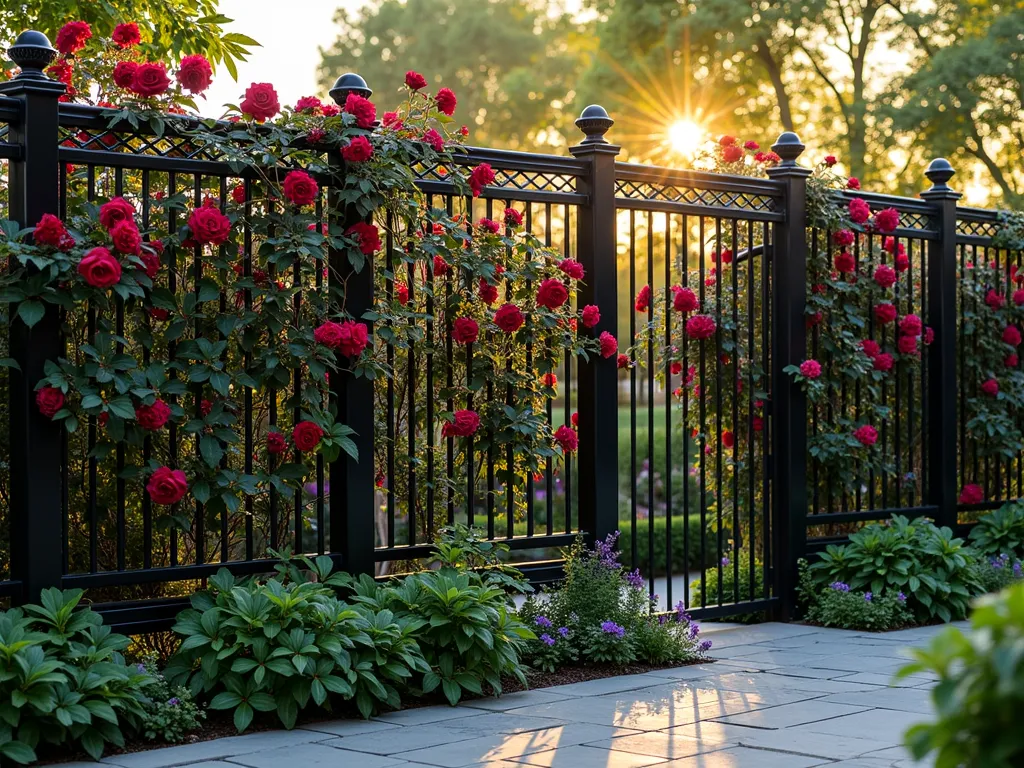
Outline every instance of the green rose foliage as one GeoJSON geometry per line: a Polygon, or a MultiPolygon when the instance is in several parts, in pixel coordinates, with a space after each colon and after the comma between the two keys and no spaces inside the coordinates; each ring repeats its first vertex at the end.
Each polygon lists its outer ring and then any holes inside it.
{"type": "Polygon", "coordinates": [[[1024,763],[1024,735],[1018,726],[1019,713],[1024,702],[1024,584],[1018,584],[1000,593],[979,599],[975,604],[969,632],[949,627],[925,648],[914,650],[914,661],[899,672],[900,677],[925,672],[937,675],[938,681],[931,694],[935,712],[929,721],[912,727],[906,734],[906,741],[917,760],[933,752],[937,768],[1010,768],[1024,763]]]}

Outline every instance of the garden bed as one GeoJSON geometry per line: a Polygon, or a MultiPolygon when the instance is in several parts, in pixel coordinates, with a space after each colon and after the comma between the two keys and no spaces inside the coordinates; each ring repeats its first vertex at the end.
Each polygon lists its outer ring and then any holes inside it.
{"type": "MultiPolygon", "coordinates": [[[[712,662],[707,659],[681,664],[652,665],[638,662],[624,665],[595,665],[562,667],[551,674],[532,669],[527,671],[528,687],[511,677],[503,679],[504,694],[508,694],[619,676],[644,674],[652,671],[712,662]]],[[[233,723],[231,711],[207,710],[207,717],[201,729],[188,735],[180,744],[190,744],[239,735],[233,723]]],[[[362,719],[350,701],[345,703],[334,712],[311,710],[299,717],[296,727],[319,722],[349,719],[362,719]]],[[[55,746],[52,753],[40,748],[39,763],[67,763],[92,760],[83,750],[66,753],[66,746],[55,746]]],[[[123,748],[112,748],[104,752],[104,759],[115,755],[178,746],[164,742],[155,742],[137,738],[128,740],[123,748]]],[[[259,713],[247,729],[246,733],[280,730],[282,726],[275,713],[259,713]]],[[[440,692],[408,700],[398,711],[448,704],[440,692]]],[[[471,696],[463,698],[467,701],[487,697],[471,696]]]]}

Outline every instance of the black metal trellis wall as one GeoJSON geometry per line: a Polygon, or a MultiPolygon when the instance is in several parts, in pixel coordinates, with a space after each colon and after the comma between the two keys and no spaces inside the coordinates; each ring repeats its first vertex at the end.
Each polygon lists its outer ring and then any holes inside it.
{"type": "MultiPolygon", "coordinates": [[[[995,213],[958,206],[948,162],[934,161],[926,174],[933,185],[919,200],[853,192],[875,207],[897,207],[912,276],[900,312],[917,311],[937,333],[920,364],[886,391],[895,413],[879,440],[896,461],[897,473],[852,496],[830,494],[807,467],[806,440],[819,426],[785,367],[814,353],[824,331],[804,325],[808,248],[830,233],[807,230],[806,170],[796,163],[804,147],[793,133],[783,134],[773,148],[783,160],[763,179],[618,163],[618,149],[604,137],[614,123],[601,107],[588,107],[577,122],[584,136],[567,157],[471,148],[459,163],[491,163],[498,177],[470,210],[491,218],[493,209],[517,204],[530,231],[583,263],[588,277],[579,300],[601,307],[601,330],[625,340],[655,317],[655,304],[639,312],[632,305],[639,285],[668,288],[699,274],[699,300],[718,321],[712,346],[687,340],[681,317],[664,306],[656,343],[682,351],[680,370],[659,381],[652,365],[619,370],[614,360],[565,361],[546,412],[553,425],[579,414],[580,450],[570,462],[549,461],[526,489],[525,515],[494,476],[495,457],[483,450],[469,467],[457,465],[450,450],[425,467],[410,459],[433,434],[416,432],[405,414],[453,407],[429,398],[435,360],[388,348],[388,359],[424,388],[344,379],[331,385],[341,419],[354,428],[359,454],[376,460],[319,462],[308,493],[247,502],[239,512],[210,522],[196,504],[187,533],[161,528],[138,482],[119,477],[125,455],[80,458],[64,433],[34,408],[34,388],[46,362],[67,352],[55,310],[30,331],[17,320],[4,325],[4,339],[20,370],[1,369],[8,406],[0,425],[9,479],[0,519],[11,561],[0,565],[0,596],[21,603],[48,586],[89,588],[114,625],[133,632],[165,628],[190,591],[222,566],[241,574],[269,571],[268,547],[329,554],[354,573],[389,573],[429,553],[429,532],[442,522],[476,523],[490,539],[507,541],[536,581],[556,579],[561,568],[553,553],[580,532],[592,540],[622,530],[624,563],[640,568],[663,607],[681,601],[698,616],[764,611],[785,619],[792,611],[797,559],[835,533],[833,526],[883,518],[895,511],[957,523],[959,483],[969,477],[987,477],[991,506],[1021,494],[1022,461],[981,459],[963,428],[963,393],[957,390],[957,286],[966,261],[989,262],[1000,282],[1022,254],[991,248],[995,213]],[[427,479],[465,483],[466,503],[456,509],[427,479]],[[404,496],[379,492],[380,475],[403,478],[404,496]],[[115,500],[110,507],[97,502],[101,490],[115,500]]],[[[84,184],[89,199],[103,199],[136,186],[145,225],[154,222],[153,194],[199,200],[211,188],[223,199],[239,179],[222,160],[178,135],[108,129],[99,109],[57,102],[64,86],[45,78],[46,50],[30,45],[13,54],[23,73],[0,86],[1,162],[6,166],[7,218],[29,225],[46,213],[66,214],[69,184],[84,184]]],[[[263,421],[274,419],[275,399],[249,390],[235,395],[245,429],[247,457],[263,421]]],[[[436,167],[419,169],[419,185],[430,205],[452,208],[457,192],[436,167]]],[[[166,257],[184,277],[170,291],[190,291],[203,266],[180,248],[166,257]]],[[[348,290],[370,308],[375,287],[367,269],[348,290]]],[[[84,457],[96,443],[96,426],[83,429],[84,457]]],[[[422,330],[431,334],[437,319],[428,303],[422,330]]],[[[170,208],[159,213],[171,231],[180,223],[170,208]]],[[[504,400],[510,393],[487,390],[477,396],[504,400]]],[[[426,277],[408,273],[412,295],[426,277]]],[[[639,359],[657,357],[653,337],[639,359]]],[[[171,428],[171,451],[187,447],[171,428]]],[[[360,79],[346,76],[347,88],[366,88],[360,79]]],[[[392,264],[393,242],[379,256],[392,264]]]]}

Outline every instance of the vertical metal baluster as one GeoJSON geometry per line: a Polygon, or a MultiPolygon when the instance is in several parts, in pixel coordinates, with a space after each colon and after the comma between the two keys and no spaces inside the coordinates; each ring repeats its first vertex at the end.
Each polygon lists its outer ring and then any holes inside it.
{"type": "Polygon", "coordinates": [[[737,255],[739,251],[737,235],[737,223],[734,218],[731,223],[731,248],[733,252],[733,262],[730,272],[732,276],[732,294],[730,298],[733,318],[732,343],[732,369],[735,374],[730,376],[730,395],[732,406],[732,415],[731,424],[733,435],[732,459],[733,499],[732,557],[734,588],[733,603],[739,603],[739,557],[742,532],[740,527],[739,512],[740,503],[738,466],[740,451],[738,402],[739,398],[738,388],[743,385],[740,375],[740,346],[738,337],[739,319],[739,292],[737,255]]]}
{"type": "MultiPolygon", "coordinates": [[[[89,567],[90,573],[96,573],[98,569],[98,503],[97,498],[98,466],[94,451],[97,440],[97,427],[96,418],[89,416],[88,443],[89,450],[88,477],[89,550],[89,567]]],[[[87,321],[87,335],[90,344],[95,345],[97,318],[96,308],[89,302],[87,321]]],[[[90,163],[87,167],[87,199],[91,202],[96,201],[96,167],[90,163]]]]}
{"type": "MultiPolygon", "coordinates": [[[[535,489],[534,472],[528,466],[526,474],[527,537],[534,537],[535,525],[535,489]]],[[[532,203],[527,202],[525,206],[525,231],[533,235],[532,203]]],[[[528,340],[526,346],[526,371],[533,371],[533,350],[532,341],[528,340]]],[[[525,327],[532,328],[532,312],[527,310],[525,327]]],[[[528,295],[532,295],[532,281],[526,280],[526,291],[528,295]]]]}
{"type": "MultiPolygon", "coordinates": [[[[564,472],[565,518],[565,530],[567,534],[572,532],[572,493],[573,489],[572,478],[572,467],[573,453],[566,453],[564,457],[563,467],[564,472]]],[[[571,427],[572,405],[572,355],[566,350],[564,365],[564,424],[571,427]]],[[[564,235],[564,256],[568,259],[573,253],[571,246],[571,233],[576,232],[575,228],[570,227],[570,208],[567,203],[564,207],[563,229],[564,235]]]]}
{"type": "MultiPolygon", "coordinates": [[[[756,395],[753,368],[756,357],[755,346],[756,327],[755,322],[755,279],[753,250],[754,246],[754,227],[753,220],[747,220],[747,286],[747,348],[750,371],[748,379],[748,427],[747,432],[749,461],[748,466],[748,538],[747,542],[748,564],[748,600],[755,600],[756,529],[757,509],[755,497],[755,473],[757,466],[757,442],[754,424],[756,395]]],[[[764,455],[761,456],[761,472],[766,475],[768,471],[764,455]]],[[[767,255],[762,249],[761,259],[766,261],[767,255]]],[[[763,432],[765,421],[762,414],[762,428],[763,432]]],[[[766,506],[762,506],[762,517],[765,513],[766,506]]],[[[762,504],[767,506],[767,499],[762,499],[762,504]]],[[[817,244],[817,230],[813,236],[817,244]]]]}
{"type": "MultiPolygon", "coordinates": [[[[428,536],[433,539],[435,531],[435,521],[434,517],[436,477],[435,472],[434,441],[434,407],[433,350],[436,343],[434,321],[434,292],[435,284],[432,264],[427,264],[425,273],[426,329],[427,348],[426,357],[426,403],[425,428],[427,460],[427,526],[428,536]]],[[[428,195],[427,200],[428,209],[434,210],[434,195],[428,195]]],[[[429,230],[424,236],[429,237],[433,234],[429,230]]]]}
{"type": "MultiPolygon", "coordinates": [[[[177,247],[173,246],[165,249],[168,272],[168,291],[175,296],[177,292],[177,247]]],[[[177,424],[171,419],[168,424],[168,444],[170,456],[170,466],[178,469],[179,463],[177,432],[177,424]]],[[[176,524],[171,527],[170,538],[170,563],[171,567],[177,566],[179,561],[178,544],[178,529],[176,524]]],[[[177,231],[177,223],[176,206],[168,204],[167,208],[168,222],[168,232],[173,233],[177,231]]],[[[168,202],[176,196],[177,176],[176,172],[168,172],[168,202]]],[[[176,358],[176,342],[170,341],[168,345],[168,361],[176,358]]],[[[177,379],[177,372],[173,370],[169,374],[172,379],[177,379]]],[[[178,399],[175,395],[170,397],[172,405],[178,399]]],[[[178,508],[176,504],[171,507],[172,514],[178,508]]]]}
{"type": "MultiPolygon", "coordinates": [[[[681,384],[682,397],[681,422],[681,443],[684,476],[683,489],[683,544],[684,550],[683,567],[688,571],[690,562],[690,490],[691,486],[690,457],[691,436],[687,427],[689,415],[689,366],[688,341],[685,331],[686,317],[682,316],[680,320],[680,341],[682,353],[681,384]]],[[[689,288],[689,245],[690,235],[688,214],[681,214],[680,266],[681,276],[681,288],[689,288]]],[[[705,541],[704,531],[701,531],[699,545],[699,559],[698,567],[703,571],[706,560],[704,551],[705,541]]],[[[690,608],[690,579],[686,577],[683,586],[684,596],[683,601],[686,608],[690,608]]]]}
{"type": "MultiPolygon", "coordinates": [[[[653,298],[647,304],[647,323],[651,329],[648,335],[647,361],[648,365],[647,400],[647,462],[648,484],[648,559],[648,588],[649,596],[654,597],[654,572],[655,568],[654,547],[655,508],[654,501],[654,475],[656,468],[654,452],[654,365],[654,338],[653,321],[654,303],[653,298]]],[[[647,284],[652,292],[654,288],[654,247],[653,212],[648,210],[646,223],[647,229],[647,284]]]]}
{"type": "MultiPolygon", "coordinates": [[[[397,426],[395,400],[395,374],[396,363],[395,346],[389,342],[386,346],[386,355],[387,367],[390,373],[387,377],[386,390],[386,434],[387,438],[386,459],[387,546],[391,548],[395,547],[396,535],[396,500],[395,493],[396,461],[395,450],[397,426]]],[[[396,276],[391,214],[388,212],[385,236],[385,268],[387,273],[396,276]]],[[[385,284],[385,298],[389,308],[393,306],[394,298],[394,280],[387,280],[385,284]]],[[[393,323],[389,319],[388,326],[394,332],[393,323]]]]}
{"type": "MultiPolygon", "coordinates": [[[[638,568],[637,483],[637,411],[636,400],[637,386],[635,365],[631,364],[629,369],[630,385],[630,472],[631,544],[631,569],[638,568]]],[[[630,208],[629,215],[629,263],[630,287],[629,296],[630,340],[636,339],[636,313],[633,304],[637,292],[636,283],[636,239],[635,210],[630,208]]]]}
{"type": "MultiPolygon", "coordinates": [[[[700,487],[700,525],[702,541],[701,590],[701,608],[705,607],[708,602],[706,572],[704,565],[707,561],[706,557],[707,521],[707,496],[706,487],[707,481],[705,451],[707,445],[706,422],[706,353],[704,343],[698,343],[699,366],[698,385],[700,391],[698,396],[698,411],[700,443],[698,443],[700,487]]],[[[705,219],[703,215],[699,216],[698,267],[699,312],[706,312],[705,257],[705,219]]],[[[717,557],[720,571],[720,553],[717,557]]]]}
{"type": "MultiPolygon", "coordinates": [[[[492,541],[495,537],[495,494],[494,433],[489,426],[488,431],[487,465],[486,470],[487,496],[486,506],[487,520],[487,538],[492,541]]],[[[489,378],[486,387],[486,402],[488,406],[493,405],[494,399],[493,383],[489,378]]],[[[493,200],[488,198],[485,205],[486,211],[486,218],[493,220],[493,200]]],[[[488,345],[493,346],[493,333],[488,330],[486,337],[488,345]]]]}
{"type": "MultiPolygon", "coordinates": [[[[141,492],[140,503],[143,521],[143,541],[142,564],[143,569],[148,569],[152,567],[153,532],[152,527],[152,509],[150,497],[143,486],[141,492]]],[[[142,226],[144,231],[149,230],[151,222],[150,177],[150,170],[143,170],[141,179],[142,193],[142,226]]],[[[148,468],[152,453],[152,440],[150,435],[146,434],[143,443],[143,465],[148,468]]],[[[142,351],[144,368],[149,368],[151,353],[149,347],[143,345],[142,351]]],[[[144,330],[151,335],[152,329],[152,323],[148,313],[144,313],[143,318],[144,330]]],[[[154,278],[154,289],[157,282],[154,278]]]]}
{"type": "MultiPolygon", "coordinates": [[[[666,444],[665,475],[665,496],[666,598],[665,605],[667,610],[673,606],[672,584],[674,573],[672,558],[672,519],[673,515],[672,500],[674,462],[672,450],[672,380],[671,367],[666,365],[664,392],[666,444]]],[[[664,256],[665,336],[666,355],[670,353],[672,348],[672,326],[671,314],[673,310],[671,285],[672,256],[671,252],[672,238],[671,214],[665,212],[664,256]]],[[[651,568],[653,574],[654,564],[652,558],[651,568]]]]}
{"type": "MultiPolygon", "coordinates": [[[[418,498],[417,485],[416,458],[416,409],[415,400],[417,373],[415,356],[411,347],[407,350],[408,406],[407,426],[408,462],[408,529],[407,538],[409,546],[417,543],[416,529],[417,521],[416,513],[418,498]]],[[[410,261],[406,267],[407,274],[409,301],[410,307],[415,307],[416,299],[414,265],[410,261]]],[[[414,330],[416,321],[413,317],[409,321],[410,330],[414,330]]]]}
{"type": "MultiPolygon", "coordinates": [[[[245,221],[243,236],[243,278],[249,280],[253,278],[252,260],[253,238],[250,222],[252,218],[252,183],[248,178],[242,181],[245,197],[244,211],[245,221]]],[[[244,471],[248,475],[253,475],[253,455],[255,451],[253,429],[253,389],[245,386],[244,399],[244,431],[245,453],[244,471]]],[[[245,501],[246,522],[245,527],[245,560],[252,560],[254,556],[254,502],[252,494],[246,494],[245,501]]],[[[252,313],[252,290],[246,287],[243,292],[243,305],[246,313],[252,313]]],[[[243,358],[243,364],[247,373],[253,364],[251,351],[245,351],[243,358]]]]}
{"type": "Polygon", "coordinates": [[[723,605],[723,560],[725,556],[723,504],[724,499],[723,484],[723,465],[722,422],[723,403],[722,384],[726,374],[722,362],[722,270],[721,251],[722,223],[721,218],[715,217],[714,267],[715,271],[715,354],[714,368],[716,380],[715,393],[715,461],[717,545],[717,604],[723,605]]]}
{"type": "MultiPolygon", "coordinates": [[[[326,542],[325,473],[324,459],[322,453],[316,452],[316,508],[317,530],[317,554],[324,554],[327,550],[326,542]]],[[[314,275],[314,284],[317,296],[322,298],[324,291],[324,269],[327,262],[327,255],[324,249],[319,248],[320,259],[313,259],[314,275]]],[[[324,192],[317,195],[315,210],[316,226],[322,230],[325,221],[324,204],[324,192]]],[[[324,398],[321,396],[319,405],[324,406],[324,398]]]]}
{"type": "MultiPolygon", "coordinates": [[[[549,456],[546,460],[545,482],[546,486],[545,504],[546,510],[546,532],[548,536],[553,535],[554,495],[553,472],[554,472],[553,459],[549,456]]],[[[545,214],[544,241],[546,247],[551,248],[552,244],[552,207],[550,203],[546,203],[544,207],[545,214]]],[[[553,428],[553,402],[551,397],[545,397],[545,404],[547,421],[549,428],[553,428]]],[[[549,347],[545,345],[545,363],[549,358],[551,351],[549,347]]]]}

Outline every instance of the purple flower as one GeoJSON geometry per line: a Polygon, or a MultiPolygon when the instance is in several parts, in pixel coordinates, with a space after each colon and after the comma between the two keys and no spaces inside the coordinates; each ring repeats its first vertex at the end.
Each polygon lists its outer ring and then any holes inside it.
{"type": "Polygon", "coordinates": [[[873,593],[869,591],[865,593],[864,598],[866,602],[871,602],[873,597],[873,593]]]}
{"type": "Polygon", "coordinates": [[[617,569],[622,566],[618,561],[619,554],[616,549],[617,540],[620,534],[619,530],[607,535],[604,541],[596,541],[594,547],[594,556],[598,558],[601,565],[610,569],[617,569]]]}
{"type": "Polygon", "coordinates": [[[667,621],[668,617],[667,614],[659,614],[658,619],[659,625],[664,625],[667,621]]]}
{"type": "Polygon", "coordinates": [[[542,642],[549,646],[553,646],[556,640],[546,633],[542,633],[539,638],[542,642]]]}
{"type": "Polygon", "coordinates": [[[169,706],[177,706],[180,704],[180,700],[176,697],[173,697],[166,702],[169,706]]]}
{"type": "Polygon", "coordinates": [[[722,566],[728,566],[730,563],[728,556],[723,556],[720,561],[722,566]]]}
{"type": "Polygon", "coordinates": [[[552,626],[552,622],[547,617],[543,616],[538,616],[535,620],[536,625],[546,628],[550,628],[552,626]]]}
{"type": "Polygon", "coordinates": [[[568,628],[563,626],[563,627],[558,628],[557,633],[563,638],[567,638],[570,633],[568,628]]]}
{"type": "Polygon", "coordinates": [[[701,642],[698,648],[700,652],[707,652],[712,646],[712,641],[709,639],[701,642]]]}
{"type": "Polygon", "coordinates": [[[700,625],[696,623],[691,623],[689,627],[688,636],[690,640],[694,640],[699,635],[700,631],[700,625]]]}
{"type": "Polygon", "coordinates": [[[849,592],[850,588],[848,584],[841,582],[837,581],[830,584],[830,589],[841,592],[849,592]]]}
{"type": "Polygon", "coordinates": [[[691,619],[687,612],[683,601],[679,601],[675,607],[677,623],[689,623],[691,619]]]}
{"type": "Polygon", "coordinates": [[[1016,562],[1013,567],[1013,572],[1015,577],[1020,578],[1022,575],[1022,566],[1020,562],[1016,562]]]}
{"type": "Polygon", "coordinates": [[[625,632],[625,628],[611,621],[605,621],[600,625],[602,632],[609,634],[613,634],[620,638],[624,636],[625,632]]]}
{"type": "Polygon", "coordinates": [[[145,665],[141,663],[140,663],[136,665],[137,672],[140,674],[145,674],[147,671],[145,665]]]}
{"type": "Polygon", "coordinates": [[[624,577],[629,586],[635,589],[642,590],[645,585],[645,581],[638,568],[624,575],[624,577]]]}
{"type": "Polygon", "coordinates": [[[901,591],[900,591],[897,596],[897,600],[902,603],[904,603],[907,599],[905,594],[901,591]]]}

